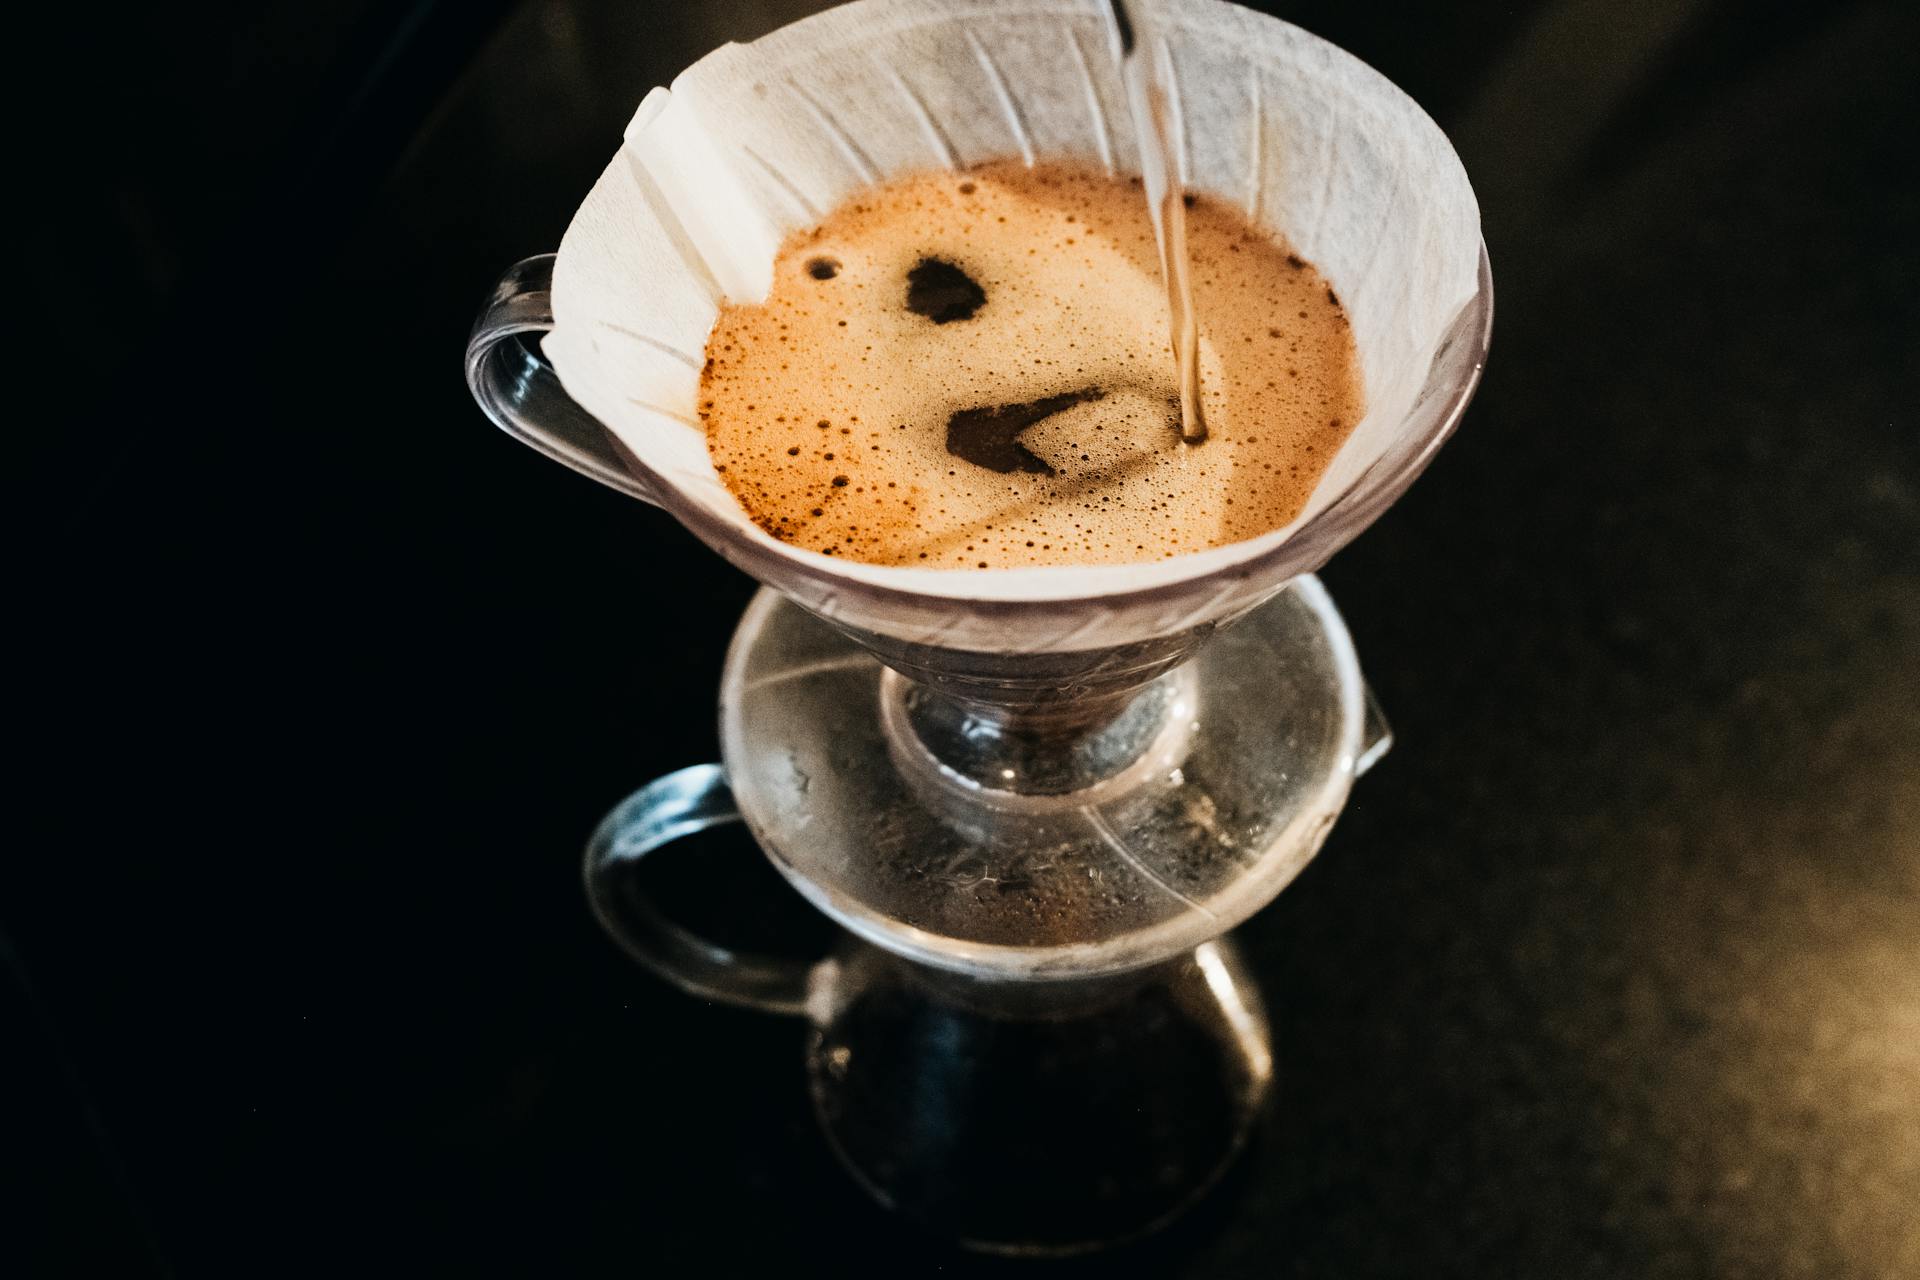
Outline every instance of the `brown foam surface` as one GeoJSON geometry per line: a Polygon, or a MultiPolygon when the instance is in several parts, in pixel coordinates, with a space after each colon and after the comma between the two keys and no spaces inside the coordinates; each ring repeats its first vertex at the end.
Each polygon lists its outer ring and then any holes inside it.
{"type": "Polygon", "coordinates": [[[859,194],[782,247],[766,303],[724,307],[708,339],[699,406],[716,470],[750,516],[771,534],[799,546],[879,564],[950,568],[1112,563],[1158,559],[1254,537],[1289,523],[1364,410],[1351,332],[1335,293],[1313,267],[1223,202],[1192,197],[1186,226],[1202,340],[1202,381],[1209,438],[1199,446],[1182,443],[1167,308],[1148,211],[1137,181],[1061,166],[1012,164],[907,176],[859,194]]]}

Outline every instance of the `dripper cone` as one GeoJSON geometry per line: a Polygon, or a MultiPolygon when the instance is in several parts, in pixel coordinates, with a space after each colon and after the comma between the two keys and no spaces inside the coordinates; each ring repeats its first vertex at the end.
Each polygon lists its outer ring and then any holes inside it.
{"type": "Polygon", "coordinates": [[[1121,84],[1107,57],[1100,7],[1058,0],[1017,6],[862,0],[705,58],[640,106],[623,146],[583,205],[560,248],[551,292],[556,327],[543,344],[569,394],[603,423],[661,503],[725,557],[919,677],[947,678],[991,701],[1009,655],[1050,655],[1029,684],[1054,687],[1091,672],[1128,670],[1134,680],[1173,663],[1216,626],[1249,610],[1352,538],[1412,479],[1452,424],[1476,374],[1489,314],[1472,192],[1446,139],[1408,98],[1360,62],[1298,29],[1215,0],[1184,0],[1158,8],[1155,28],[1178,84],[1179,158],[1187,186],[1241,206],[1255,223],[1283,232],[1338,288],[1352,323],[1370,411],[1333,461],[1298,521],[1261,538],[1147,564],[959,571],[895,568],[828,558],[769,537],[748,519],[712,469],[695,409],[704,338],[723,302],[763,298],[779,242],[860,188],[906,172],[1003,160],[1067,159],[1127,174],[1137,167],[1121,84]]]}

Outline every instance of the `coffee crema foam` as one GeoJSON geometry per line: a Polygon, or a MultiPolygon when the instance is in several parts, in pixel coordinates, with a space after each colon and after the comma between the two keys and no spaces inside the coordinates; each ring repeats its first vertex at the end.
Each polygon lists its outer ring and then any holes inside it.
{"type": "Polygon", "coordinates": [[[1184,444],[1157,247],[1139,181],[1061,165],[1007,164],[906,176],[858,194],[782,246],[765,303],[724,307],[708,338],[699,407],[715,469],[748,514],[769,534],[795,545],[877,564],[942,568],[1124,563],[1165,558],[1255,537],[1291,522],[1364,410],[1351,330],[1335,292],[1313,267],[1230,205],[1190,195],[1186,234],[1202,341],[1201,374],[1208,439],[1184,444]]]}

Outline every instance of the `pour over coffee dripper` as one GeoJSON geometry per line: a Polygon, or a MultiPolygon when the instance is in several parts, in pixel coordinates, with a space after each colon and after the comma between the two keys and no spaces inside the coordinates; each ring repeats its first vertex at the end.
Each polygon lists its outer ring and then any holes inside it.
{"type": "Polygon", "coordinates": [[[811,1019],[808,1062],[817,1112],[837,1153],[875,1197],[979,1248],[1066,1251],[1129,1236],[1171,1218],[1217,1176],[1249,1131],[1273,1069],[1261,1001],[1225,934],[1280,892],[1318,850],[1355,780],[1388,746],[1343,622],[1313,572],[1403,493],[1458,423],[1484,364],[1493,307],[1484,252],[1473,297],[1451,322],[1391,443],[1340,494],[1287,536],[1167,561],[1145,584],[1089,593],[1067,572],[1023,592],[978,593],[964,572],[889,575],[773,542],[696,489],[713,478],[654,466],[577,403],[525,338],[552,329],[552,255],[512,267],[477,322],[467,350],[467,381],[488,416],[518,439],[608,485],[666,509],[722,556],[763,583],[731,643],[720,694],[723,766],[697,766],[649,784],[611,813],[591,840],[585,874],[598,917],[625,949],[672,982],[708,998],[811,1019]],[[813,964],[735,954],[685,932],[652,906],[633,870],[648,852],[675,838],[741,819],[788,882],[853,935],[833,958],[813,964]]]}

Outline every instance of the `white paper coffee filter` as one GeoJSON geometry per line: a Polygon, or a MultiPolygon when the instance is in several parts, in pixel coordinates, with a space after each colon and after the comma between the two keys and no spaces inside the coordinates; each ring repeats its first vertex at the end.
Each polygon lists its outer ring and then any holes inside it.
{"type": "Polygon", "coordinates": [[[1256,223],[1281,233],[1336,287],[1352,324],[1369,408],[1293,525],[1255,540],[1139,565],[969,570],[906,569],[831,559],[776,541],[754,526],[714,472],[695,410],[706,337],[724,301],[764,301],[781,240],[818,221],[849,194],[899,173],[1012,158],[1071,158],[1137,174],[1136,151],[1120,79],[1109,58],[1103,0],[858,0],[747,43],[718,48],[640,104],[623,146],[578,211],[559,248],[551,293],[556,326],[543,345],[565,388],[663,480],[753,541],[851,580],[967,599],[1040,600],[1135,590],[1208,573],[1269,550],[1337,498],[1398,438],[1446,329],[1475,291],[1480,235],[1477,204],[1458,158],[1442,132],[1404,93],[1354,57],[1298,28],[1218,0],[1176,0],[1151,8],[1145,38],[1165,41],[1176,81],[1176,141],[1187,187],[1240,205],[1256,223]]]}

